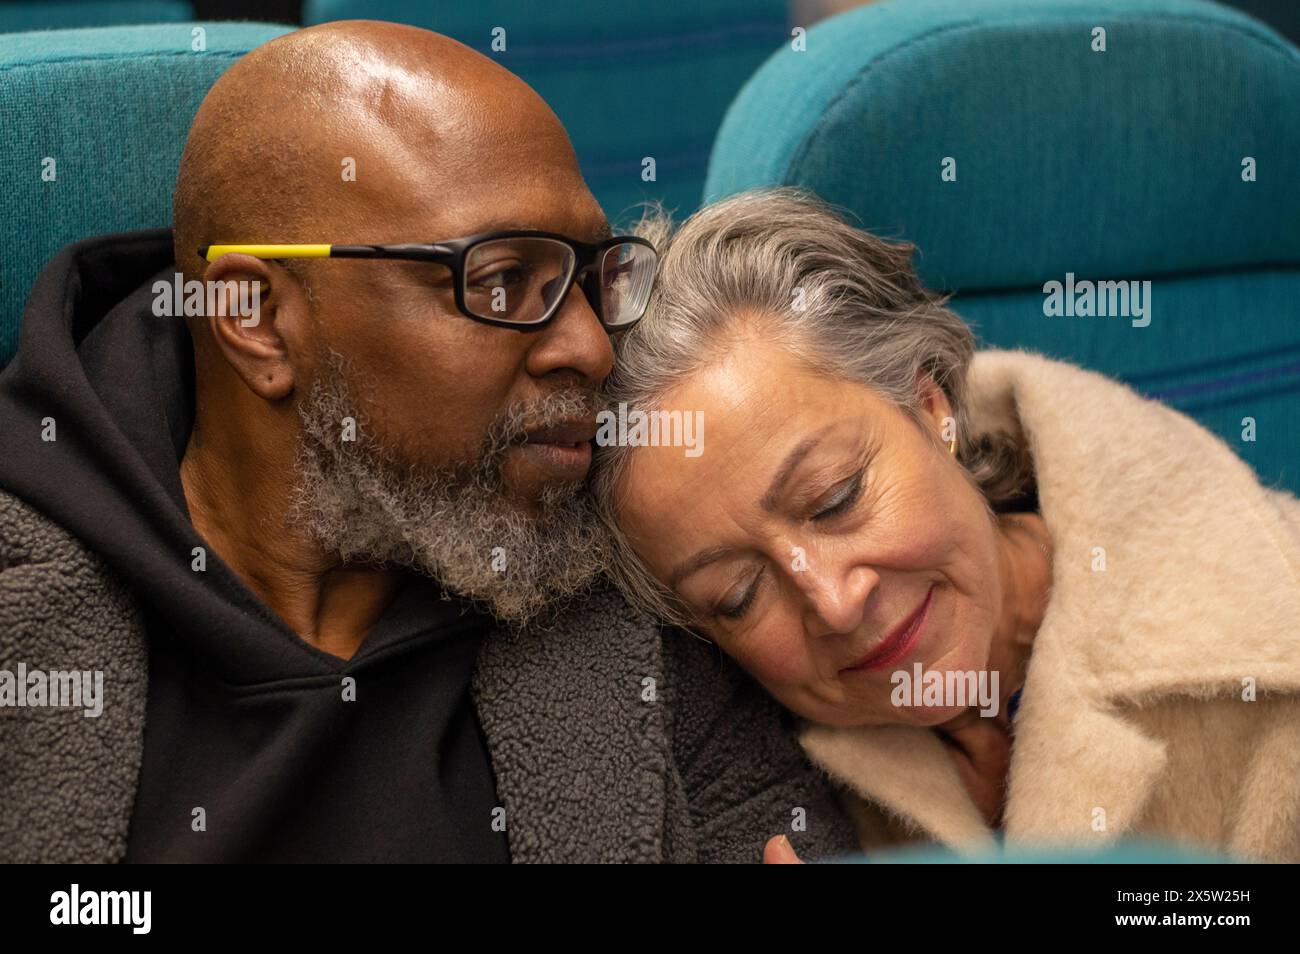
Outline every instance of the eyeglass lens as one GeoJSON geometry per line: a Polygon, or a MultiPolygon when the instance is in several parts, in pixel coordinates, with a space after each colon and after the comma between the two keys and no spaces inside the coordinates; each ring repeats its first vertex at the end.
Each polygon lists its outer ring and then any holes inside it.
{"type": "MultiPolygon", "coordinates": [[[[463,297],[467,310],[476,316],[524,324],[537,323],[548,318],[570,285],[575,265],[574,251],[563,242],[544,237],[513,237],[490,240],[474,246],[466,256],[463,272],[463,297]]],[[[642,315],[652,286],[655,269],[655,255],[652,249],[636,243],[624,243],[605,249],[598,264],[600,307],[604,323],[610,327],[632,323],[642,315]]]]}

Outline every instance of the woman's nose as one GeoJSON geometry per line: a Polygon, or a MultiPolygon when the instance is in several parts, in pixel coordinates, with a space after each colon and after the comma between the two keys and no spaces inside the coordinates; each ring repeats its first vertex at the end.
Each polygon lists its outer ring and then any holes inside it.
{"type": "Polygon", "coordinates": [[[866,603],[879,578],[869,567],[856,566],[844,571],[837,571],[830,567],[820,567],[810,564],[806,569],[793,571],[796,584],[806,600],[805,621],[806,632],[813,636],[853,632],[861,626],[866,613],[866,603]]]}

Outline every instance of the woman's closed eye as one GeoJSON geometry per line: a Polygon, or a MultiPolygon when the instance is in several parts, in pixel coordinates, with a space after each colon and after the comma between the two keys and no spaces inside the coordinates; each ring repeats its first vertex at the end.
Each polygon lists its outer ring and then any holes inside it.
{"type": "Polygon", "coordinates": [[[761,569],[751,580],[739,600],[725,601],[715,606],[711,611],[711,615],[715,617],[721,617],[731,620],[738,620],[744,616],[756,598],[763,573],[761,569]]]}
{"type": "MultiPolygon", "coordinates": [[[[849,512],[862,496],[865,467],[852,477],[838,485],[825,504],[812,515],[811,519],[815,521],[824,521],[849,512]]],[[[718,603],[710,610],[710,615],[734,621],[740,619],[746,614],[756,598],[764,572],[760,569],[751,579],[738,598],[718,603]]]]}
{"type": "Polygon", "coordinates": [[[861,496],[865,468],[856,473],[853,477],[839,485],[835,492],[831,495],[828,503],[812,515],[812,520],[821,521],[829,519],[844,513],[851,509],[861,496]]]}

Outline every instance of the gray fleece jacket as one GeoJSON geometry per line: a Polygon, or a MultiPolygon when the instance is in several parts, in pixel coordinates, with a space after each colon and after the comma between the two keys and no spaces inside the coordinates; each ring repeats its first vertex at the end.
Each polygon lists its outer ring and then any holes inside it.
{"type": "MultiPolygon", "coordinates": [[[[601,588],[546,629],[511,637],[502,630],[483,641],[472,689],[507,818],[507,841],[514,862],[754,862],[769,836],[786,832],[801,855],[811,860],[852,852],[858,842],[826,779],[807,764],[778,705],[705,644],[679,632],[665,632],[631,610],[612,588],[601,588]]],[[[60,669],[77,659],[77,669],[101,670],[115,697],[98,718],[84,718],[79,709],[0,708],[0,862],[114,862],[123,859],[142,755],[148,673],[145,631],[136,599],[99,559],[65,531],[11,495],[0,491],[0,669],[60,669]]]]}

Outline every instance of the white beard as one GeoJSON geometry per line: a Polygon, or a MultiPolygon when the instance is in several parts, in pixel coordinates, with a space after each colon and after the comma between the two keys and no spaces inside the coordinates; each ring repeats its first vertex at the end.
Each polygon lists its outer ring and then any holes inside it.
{"type": "Polygon", "coordinates": [[[553,485],[545,487],[533,516],[520,511],[503,496],[502,464],[507,450],[522,439],[524,429],[549,425],[581,413],[594,414],[594,395],[574,390],[556,392],[526,408],[510,407],[493,421],[476,459],[427,476],[419,474],[373,440],[349,392],[346,360],[331,350],[324,355],[319,376],[298,408],[303,424],[295,466],[296,482],[292,519],[300,520],[322,548],[343,561],[405,566],[435,579],[444,590],[479,603],[501,621],[518,628],[590,586],[605,564],[609,541],[584,485],[553,485]],[[351,416],[356,422],[356,440],[342,441],[342,421],[351,416]]]}

